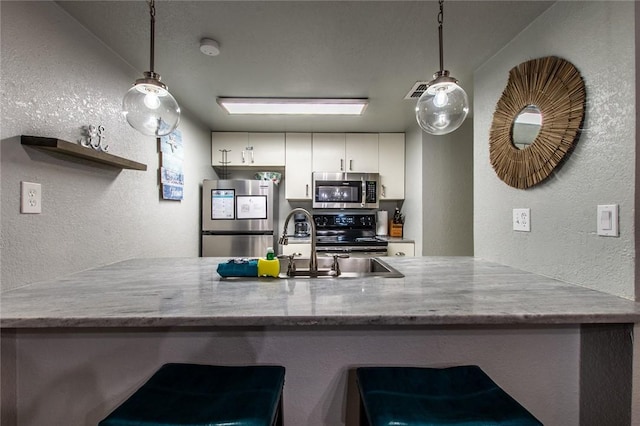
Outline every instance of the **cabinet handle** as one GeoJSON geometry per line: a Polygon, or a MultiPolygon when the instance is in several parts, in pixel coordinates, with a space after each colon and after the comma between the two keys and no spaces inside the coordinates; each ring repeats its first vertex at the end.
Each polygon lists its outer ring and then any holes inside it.
{"type": "Polygon", "coordinates": [[[309,184],[307,184],[305,186],[306,188],[305,192],[305,196],[308,197],[309,195],[309,184]]]}
{"type": "MultiPolygon", "coordinates": [[[[244,148],[246,151],[250,151],[251,155],[251,162],[253,165],[254,161],[254,153],[253,146],[248,146],[244,148]]],[[[246,162],[245,157],[245,151],[243,151],[242,154],[242,163],[244,163],[246,162]]]]}
{"type": "Polygon", "coordinates": [[[404,256],[407,255],[403,252],[397,252],[396,251],[395,256],[404,256]]]}
{"type": "Polygon", "coordinates": [[[254,152],[255,151],[251,150],[251,163],[253,164],[255,162],[254,159],[254,152]]]}
{"type": "Polygon", "coordinates": [[[344,161],[342,158],[340,161],[340,171],[344,171],[344,161]]]}
{"type": "Polygon", "coordinates": [[[385,185],[381,185],[381,195],[382,197],[386,197],[386,190],[385,185]]]}
{"type": "Polygon", "coordinates": [[[349,171],[353,171],[353,161],[351,158],[349,161],[349,171]]]}
{"type": "Polygon", "coordinates": [[[227,153],[231,151],[229,150],[223,149],[218,151],[222,152],[221,153],[221,161],[219,161],[219,163],[226,167],[227,163],[227,153]]]}

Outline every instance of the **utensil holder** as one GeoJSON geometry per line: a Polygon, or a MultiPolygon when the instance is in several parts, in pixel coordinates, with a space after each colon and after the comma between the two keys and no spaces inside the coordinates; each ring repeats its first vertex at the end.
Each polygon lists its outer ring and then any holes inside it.
{"type": "Polygon", "coordinates": [[[390,222],[389,225],[389,236],[392,237],[402,237],[403,235],[403,224],[394,223],[390,222]]]}

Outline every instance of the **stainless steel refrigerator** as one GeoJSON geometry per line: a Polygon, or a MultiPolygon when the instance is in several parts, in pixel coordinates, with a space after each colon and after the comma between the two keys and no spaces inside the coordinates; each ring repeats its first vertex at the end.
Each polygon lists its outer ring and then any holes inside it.
{"type": "Polygon", "coordinates": [[[259,180],[204,180],[202,187],[202,257],[252,257],[265,256],[268,247],[273,247],[277,252],[277,234],[275,230],[277,223],[278,194],[277,189],[272,181],[259,180]]]}

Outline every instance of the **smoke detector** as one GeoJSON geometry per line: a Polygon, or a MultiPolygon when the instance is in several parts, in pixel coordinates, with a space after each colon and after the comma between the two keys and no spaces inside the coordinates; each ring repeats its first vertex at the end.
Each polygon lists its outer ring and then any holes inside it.
{"type": "Polygon", "coordinates": [[[220,51],[219,45],[217,41],[209,38],[204,38],[200,40],[200,51],[204,54],[210,56],[215,56],[219,55],[220,51]]]}

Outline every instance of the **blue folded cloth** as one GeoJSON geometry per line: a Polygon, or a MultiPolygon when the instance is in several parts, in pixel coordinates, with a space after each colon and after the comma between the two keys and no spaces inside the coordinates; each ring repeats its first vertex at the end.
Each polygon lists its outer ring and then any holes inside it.
{"type": "Polygon", "coordinates": [[[243,258],[241,259],[231,259],[226,263],[222,263],[218,264],[217,269],[218,274],[223,277],[258,277],[258,259],[251,259],[243,258]]]}

